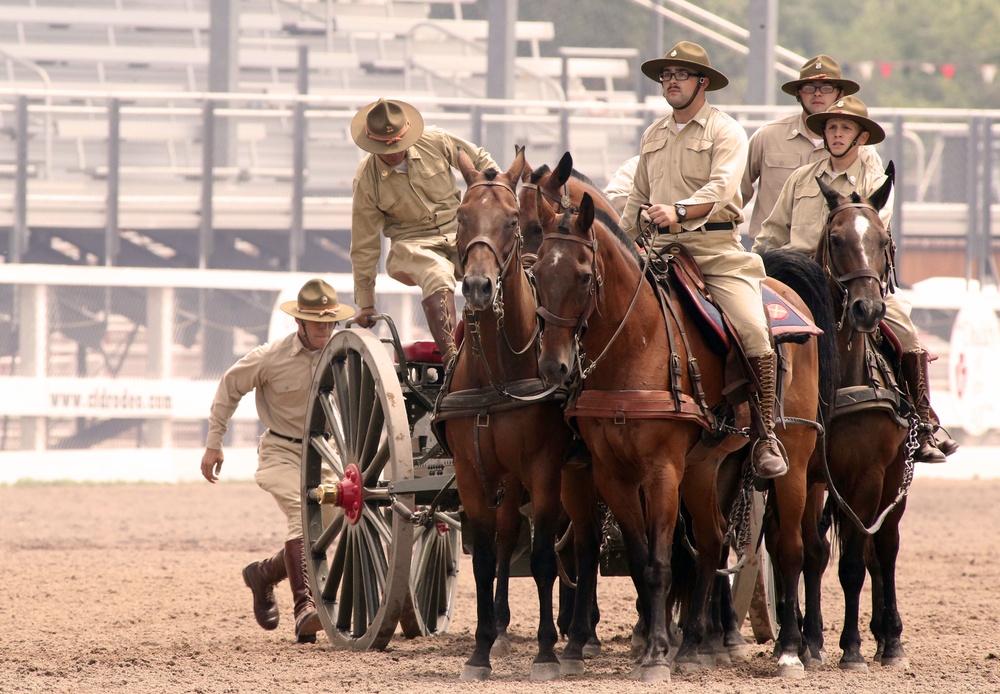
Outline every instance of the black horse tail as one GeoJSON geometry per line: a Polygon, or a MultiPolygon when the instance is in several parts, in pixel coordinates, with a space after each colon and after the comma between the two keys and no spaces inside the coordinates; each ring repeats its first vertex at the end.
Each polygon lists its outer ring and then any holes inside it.
{"type": "Polygon", "coordinates": [[[836,330],[833,304],[825,275],[820,265],[813,259],[799,252],[786,249],[766,251],[762,256],[767,275],[784,283],[796,292],[811,311],[815,324],[824,332],[818,338],[819,367],[819,392],[823,417],[827,422],[831,420],[839,375],[839,362],[836,341],[836,330]]]}

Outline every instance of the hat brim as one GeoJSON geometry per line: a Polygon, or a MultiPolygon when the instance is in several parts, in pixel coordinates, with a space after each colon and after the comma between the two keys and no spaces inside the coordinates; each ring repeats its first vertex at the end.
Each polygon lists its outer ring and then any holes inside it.
{"type": "Polygon", "coordinates": [[[804,84],[815,82],[827,82],[832,83],[840,87],[843,96],[853,95],[860,91],[860,85],[852,80],[829,78],[817,78],[800,79],[787,82],[781,86],[782,91],[792,96],[797,96],[798,89],[804,84]]]}
{"type": "Polygon", "coordinates": [[[710,79],[705,91],[713,91],[721,89],[727,86],[729,81],[725,75],[717,70],[695,62],[676,59],[658,58],[646,61],[640,67],[644,75],[655,82],[659,82],[659,75],[665,65],[673,65],[688,68],[693,72],[704,75],[710,79]]]}
{"type": "Polygon", "coordinates": [[[345,320],[350,318],[356,313],[353,307],[341,304],[336,307],[332,313],[328,310],[322,316],[314,313],[307,313],[300,311],[296,300],[284,302],[279,306],[281,310],[292,317],[308,321],[325,323],[345,320]]]}
{"type": "Polygon", "coordinates": [[[850,113],[824,112],[810,115],[806,119],[806,124],[814,133],[822,133],[827,121],[834,118],[841,118],[853,121],[859,124],[863,130],[869,133],[869,138],[866,144],[873,145],[880,143],[885,139],[885,132],[879,124],[868,118],[850,113]]]}
{"type": "Polygon", "coordinates": [[[393,99],[393,103],[398,104],[403,111],[409,124],[409,128],[400,141],[390,145],[368,138],[366,130],[366,122],[368,113],[378,102],[373,102],[359,110],[352,120],[351,127],[352,137],[357,145],[363,150],[373,154],[392,154],[405,151],[419,139],[424,129],[424,121],[418,110],[410,104],[393,99]]]}

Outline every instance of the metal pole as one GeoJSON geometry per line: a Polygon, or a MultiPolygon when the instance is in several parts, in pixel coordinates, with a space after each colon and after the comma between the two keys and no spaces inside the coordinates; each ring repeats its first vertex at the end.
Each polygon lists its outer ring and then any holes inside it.
{"type": "Polygon", "coordinates": [[[119,227],[120,183],[120,100],[112,97],[109,101],[108,114],[109,130],[107,163],[108,167],[106,209],[105,245],[105,266],[116,266],[120,248],[119,227]]]}
{"type": "Polygon", "coordinates": [[[980,279],[983,284],[989,282],[995,284],[997,280],[993,259],[992,228],[992,204],[993,200],[992,181],[993,123],[991,118],[984,116],[982,120],[982,165],[979,183],[981,187],[980,200],[981,209],[980,216],[980,232],[981,244],[979,256],[980,268],[980,279]]]}
{"type": "Polygon", "coordinates": [[[16,151],[16,160],[17,172],[15,185],[14,216],[12,234],[9,251],[9,262],[20,262],[27,253],[29,246],[29,233],[27,225],[27,159],[29,134],[28,129],[28,112],[26,96],[19,96],[17,100],[16,123],[17,132],[16,151]]]}
{"type": "Polygon", "coordinates": [[[214,249],[213,218],[214,166],[215,125],[214,102],[210,99],[206,99],[203,109],[203,131],[201,209],[201,220],[199,238],[199,269],[207,269],[210,264],[210,259],[214,249]]]}
{"type": "Polygon", "coordinates": [[[894,162],[895,168],[893,207],[891,230],[896,246],[896,254],[895,258],[898,275],[902,276],[903,260],[905,253],[905,223],[903,209],[904,195],[904,173],[906,168],[904,160],[904,147],[905,143],[904,132],[904,120],[902,116],[897,114],[890,118],[893,136],[890,142],[889,159],[894,162]]]}
{"type": "MultiPolygon", "coordinates": [[[[516,59],[516,36],[515,31],[518,13],[518,0],[489,0],[486,13],[489,23],[487,53],[487,97],[491,99],[514,99],[516,59]]],[[[504,122],[495,133],[489,133],[491,145],[488,147],[499,164],[510,160],[512,149],[512,134],[510,125],[504,122]]],[[[480,137],[477,143],[481,146],[486,146],[480,137]]]]}
{"type": "Polygon", "coordinates": [[[979,194],[981,189],[978,184],[980,168],[980,132],[982,118],[971,118],[969,125],[969,135],[967,143],[967,161],[966,177],[967,183],[965,187],[967,192],[967,228],[965,270],[965,277],[967,281],[973,278],[980,279],[977,275],[978,265],[976,257],[978,249],[979,227],[979,194]]]}
{"type": "MultiPolygon", "coordinates": [[[[293,187],[291,204],[292,220],[289,242],[289,270],[295,272],[299,270],[300,260],[304,256],[305,248],[303,205],[305,166],[305,143],[307,123],[305,117],[305,102],[300,100],[295,103],[293,131],[293,187]]],[[[308,93],[308,46],[300,45],[298,51],[298,74],[297,79],[298,93],[303,95],[308,93]]]]}
{"type": "Polygon", "coordinates": [[[747,66],[748,83],[746,100],[748,104],[773,105],[775,101],[776,82],[775,77],[774,60],[778,20],[777,11],[777,0],[750,0],[748,8],[749,16],[749,32],[747,66]]]}

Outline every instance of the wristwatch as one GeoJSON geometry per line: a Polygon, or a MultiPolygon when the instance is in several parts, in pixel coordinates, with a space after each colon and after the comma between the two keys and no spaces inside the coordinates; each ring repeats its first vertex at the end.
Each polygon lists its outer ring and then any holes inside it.
{"type": "Polygon", "coordinates": [[[687,209],[685,205],[681,204],[675,204],[674,206],[678,220],[678,223],[682,223],[686,220],[687,214],[687,209]]]}

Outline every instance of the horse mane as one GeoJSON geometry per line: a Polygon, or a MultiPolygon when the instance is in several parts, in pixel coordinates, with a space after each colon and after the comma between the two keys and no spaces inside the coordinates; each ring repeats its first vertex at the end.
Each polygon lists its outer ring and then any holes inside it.
{"type": "Polygon", "coordinates": [[[824,417],[829,421],[832,417],[839,377],[839,360],[836,342],[836,329],[833,304],[825,275],[821,266],[815,260],[800,252],[787,249],[777,249],[763,253],[762,257],[767,275],[784,283],[797,293],[813,314],[814,323],[824,332],[817,337],[819,357],[819,392],[824,417]]]}
{"type": "Polygon", "coordinates": [[[501,172],[494,168],[490,167],[481,172],[485,177],[487,181],[493,181],[501,172]]]}

